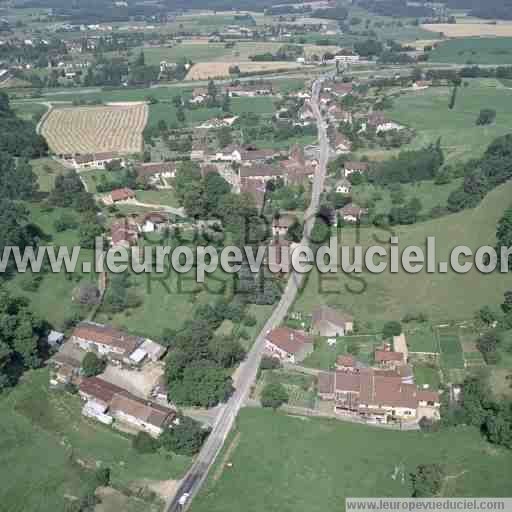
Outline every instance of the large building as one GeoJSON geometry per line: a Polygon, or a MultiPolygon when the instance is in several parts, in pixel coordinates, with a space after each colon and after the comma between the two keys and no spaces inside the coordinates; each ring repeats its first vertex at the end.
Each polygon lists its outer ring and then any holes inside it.
{"type": "Polygon", "coordinates": [[[70,341],[86,351],[92,351],[102,356],[108,357],[111,361],[133,365],[138,364],[147,359],[158,360],[165,354],[165,348],[151,340],[138,336],[134,336],[126,333],[111,326],[89,322],[82,322],[75,327],[70,337],[70,341]]]}
{"type": "Polygon", "coordinates": [[[333,309],[322,304],[313,310],[312,319],[312,334],[328,337],[344,336],[344,335],[353,331],[353,317],[350,315],[333,309]]]}
{"type": "Polygon", "coordinates": [[[338,370],[332,373],[324,373],[319,376],[318,391],[321,398],[327,400],[334,400],[334,410],[336,414],[361,418],[369,422],[381,423],[418,421],[423,417],[435,420],[439,419],[440,401],[439,394],[435,391],[419,389],[415,384],[404,383],[401,375],[397,372],[367,368],[360,369],[338,370]]]}
{"type": "Polygon", "coordinates": [[[161,434],[165,428],[171,428],[176,418],[176,411],[137,397],[122,388],[97,377],[82,379],[79,388],[79,395],[85,402],[82,412],[85,416],[93,418],[105,424],[112,424],[114,420],[139,431],[144,431],[155,437],[161,434]]]}

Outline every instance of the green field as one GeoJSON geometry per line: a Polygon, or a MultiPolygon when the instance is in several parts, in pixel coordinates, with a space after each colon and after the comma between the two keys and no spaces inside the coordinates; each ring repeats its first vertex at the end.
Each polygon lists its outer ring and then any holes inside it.
{"type": "Polygon", "coordinates": [[[218,479],[211,478],[203,492],[192,504],[192,512],[298,512],[332,512],[344,510],[344,498],[376,496],[411,497],[409,475],[418,464],[440,463],[446,466],[447,479],[443,487],[443,496],[504,496],[510,493],[510,472],[512,468],[512,452],[487,444],[476,429],[465,427],[431,434],[382,430],[361,425],[345,424],[338,421],[296,417],[266,410],[246,408],[242,410],[237,422],[236,440],[228,458],[219,457],[220,461],[233,464],[212,472],[218,479]]]}
{"type": "MultiPolygon", "coordinates": [[[[223,56],[230,51],[223,43],[197,43],[191,44],[184,43],[168,48],[164,47],[156,48],[144,48],[145,61],[147,65],[159,65],[161,61],[165,60],[168,62],[177,62],[185,58],[194,62],[218,60],[223,56]]],[[[139,54],[138,49],[133,50],[134,58],[139,54]]]]}
{"type": "Polygon", "coordinates": [[[32,160],[31,163],[32,168],[38,179],[39,191],[47,193],[53,190],[55,179],[58,175],[65,173],[67,170],[58,162],[50,158],[39,158],[41,159],[32,160]]]}
{"type": "MultiPolygon", "coordinates": [[[[19,273],[12,278],[6,281],[5,286],[15,295],[24,297],[29,300],[32,310],[42,318],[48,321],[57,328],[62,328],[65,320],[80,312],[85,315],[86,308],[76,305],[72,300],[73,290],[83,282],[97,280],[94,273],[82,274],[82,262],[92,262],[94,258],[92,250],[82,248],[79,255],[77,271],[72,274],[66,274],[63,270],[57,273],[47,272],[43,274],[43,278],[37,290],[27,289],[25,285],[28,275],[19,273]]],[[[61,232],[56,232],[53,223],[64,214],[79,216],[70,209],[58,208],[47,210],[36,204],[26,203],[25,207],[29,209],[31,222],[40,229],[44,235],[41,245],[49,245],[73,247],[79,244],[78,232],[74,230],[68,230],[61,232]]]]}
{"type": "Polygon", "coordinates": [[[410,352],[417,352],[438,353],[439,349],[437,339],[432,328],[428,323],[417,327],[410,331],[406,331],[407,344],[410,352]]]}
{"type": "Polygon", "coordinates": [[[415,383],[419,386],[423,387],[424,385],[428,385],[430,389],[436,390],[439,389],[440,383],[440,373],[438,368],[430,366],[422,365],[416,364],[418,365],[414,365],[414,375],[415,383]]]}
{"type": "Polygon", "coordinates": [[[174,207],[179,207],[178,199],[172,189],[165,189],[160,190],[137,191],[136,196],[137,200],[144,203],[169,206],[174,207]]]}
{"type": "Polygon", "coordinates": [[[84,468],[95,468],[99,464],[111,468],[112,485],[125,487],[141,479],[157,480],[181,477],[189,464],[191,459],[175,455],[168,457],[159,454],[141,455],[132,450],[130,438],[107,427],[81,417],[81,402],[77,395],[48,391],[48,370],[39,370],[28,373],[11,394],[0,398],[1,427],[0,474],[2,481],[0,492],[1,508],[7,512],[64,511],[66,497],[80,496],[85,490],[91,473],[84,468]]]}
{"type": "MultiPolygon", "coordinates": [[[[439,206],[445,207],[450,193],[461,185],[462,179],[454,179],[449,184],[437,185],[432,181],[423,181],[410,184],[402,184],[401,186],[404,196],[404,204],[414,198],[420,199],[422,206],[421,215],[427,215],[432,208],[439,206]]],[[[352,192],[352,197],[355,203],[360,205],[365,204],[376,196],[381,198],[375,201],[375,205],[372,211],[376,215],[389,213],[390,209],[394,207],[391,198],[391,193],[389,189],[371,184],[362,184],[353,187],[352,192]]]]}
{"type": "MultiPolygon", "coordinates": [[[[362,324],[382,322],[392,319],[400,319],[409,313],[424,313],[432,320],[471,319],[476,311],[484,305],[500,304],[505,291],[512,287],[512,277],[507,274],[482,274],[475,269],[465,274],[458,274],[448,269],[447,273],[427,273],[425,269],[416,274],[408,274],[400,268],[397,274],[386,271],[380,274],[374,274],[364,271],[359,274],[343,274],[321,275],[315,271],[310,272],[295,304],[295,310],[311,314],[312,309],[321,302],[351,313],[362,324]]],[[[459,245],[466,245],[474,250],[482,245],[495,245],[496,223],[510,205],[512,194],[512,182],[508,182],[488,194],[477,208],[415,225],[395,227],[394,231],[399,238],[400,249],[412,245],[424,247],[428,236],[433,236],[436,240],[437,262],[448,260],[450,250],[459,245]]],[[[389,248],[389,233],[373,228],[362,228],[359,233],[360,243],[363,247],[379,243],[389,248]]],[[[343,245],[353,246],[357,240],[357,231],[352,228],[343,228],[343,245]]]]}
{"type": "Polygon", "coordinates": [[[439,328],[437,331],[439,342],[441,357],[441,363],[444,368],[451,369],[464,369],[464,361],[462,347],[460,341],[458,328],[439,328]]]}
{"type": "Polygon", "coordinates": [[[450,40],[439,44],[430,54],[429,62],[437,63],[476,64],[484,64],[507,65],[512,64],[512,38],[508,37],[483,37],[481,38],[473,37],[471,38],[459,38],[450,40]]]}
{"type": "Polygon", "coordinates": [[[432,87],[427,90],[404,94],[394,100],[394,108],[385,114],[392,119],[416,130],[417,134],[412,143],[404,147],[419,148],[435,142],[441,137],[441,144],[448,160],[467,160],[481,155],[492,140],[511,131],[512,121],[512,90],[506,89],[496,81],[474,80],[467,80],[469,86],[459,88],[456,104],[453,110],[449,110],[448,106],[452,89],[445,87],[432,87]],[[496,121],[492,125],[484,126],[476,126],[476,120],[482,108],[496,109],[497,113],[496,121]]]}
{"type": "Polygon", "coordinates": [[[13,101],[12,108],[18,117],[27,120],[33,120],[35,115],[38,117],[43,115],[47,110],[47,106],[37,103],[14,103],[13,101]]]}

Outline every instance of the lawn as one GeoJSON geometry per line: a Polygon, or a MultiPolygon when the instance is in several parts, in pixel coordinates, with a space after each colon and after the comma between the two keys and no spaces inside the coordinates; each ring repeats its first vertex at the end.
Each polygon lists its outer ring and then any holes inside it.
{"type": "Polygon", "coordinates": [[[460,341],[458,328],[439,328],[437,331],[439,342],[441,357],[441,363],[444,368],[451,369],[464,369],[464,361],[462,347],[460,341]]]}
{"type": "MultiPolygon", "coordinates": [[[[447,273],[427,273],[425,269],[415,274],[408,274],[400,267],[397,273],[384,272],[375,275],[365,270],[358,274],[345,274],[340,271],[336,274],[320,274],[314,270],[308,274],[295,305],[295,310],[310,313],[315,306],[322,303],[330,305],[352,314],[361,325],[381,323],[393,319],[399,320],[409,313],[425,313],[431,320],[438,321],[471,319],[476,311],[484,305],[500,304],[505,291],[512,287],[511,275],[498,273],[482,274],[475,269],[465,274],[458,274],[449,269],[447,273]]],[[[459,245],[465,245],[473,249],[485,245],[495,246],[496,223],[510,205],[512,194],[512,182],[508,182],[488,194],[477,208],[410,226],[395,227],[394,232],[399,238],[399,245],[401,249],[411,245],[425,247],[426,236],[435,237],[437,262],[448,261],[449,250],[459,245]]],[[[363,228],[359,231],[353,228],[343,228],[343,245],[353,246],[357,241],[364,247],[378,243],[389,250],[389,233],[375,228],[363,228]]]]}
{"type": "Polygon", "coordinates": [[[455,106],[452,111],[448,107],[452,90],[447,87],[432,87],[426,90],[410,93],[405,93],[395,100],[393,109],[385,113],[390,118],[416,130],[417,134],[411,144],[404,147],[419,148],[435,142],[441,137],[441,145],[448,160],[467,160],[481,155],[493,139],[510,132],[512,121],[512,90],[489,86],[489,82],[476,79],[467,81],[469,85],[459,89],[455,106]],[[487,126],[477,126],[476,122],[480,109],[489,108],[497,111],[496,122],[487,126]]]}
{"type": "Polygon", "coordinates": [[[438,353],[439,351],[438,343],[432,328],[428,323],[417,327],[410,331],[406,331],[406,336],[408,348],[410,352],[417,352],[438,353]]]}
{"type": "Polygon", "coordinates": [[[218,480],[210,479],[204,490],[192,504],[193,512],[296,512],[332,512],[344,510],[344,497],[366,497],[370,496],[409,497],[411,493],[409,475],[419,464],[440,463],[446,466],[447,475],[453,478],[446,480],[443,492],[444,496],[506,496],[510,494],[510,472],[512,468],[512,452],[487,444],[476,429],[466,427],[429,434],[417,432],[398,432],[328,420],[287,416],[283,413],[260,409],[246,408],[239,414],[235,436],[239,434],[238,444],[229,457],[230,467],[225,466],[218,480]]]}
{"type": "Polygon", "coordinates": [[[374,351],[380,342],[380,338],[375,335],[351,335],[338,338],[335,346],[329,346],[327,342],[326,338],[317,338],[314,351],[301,363],[305,366],[325,370],[333,369],[335,365],[337,356],[350,353],[354,353],[357,359],[362,362],[369,364],[373,361],[374,351]]]}
{"type": "Polygon", "coordinates": [[[512,64],[512,37],[485,37],[479,38],[477,37],[469,38],[452,39],[439,44],[430,54],[429,62],[440,63],[447,63],[466,64],[470,65],[477,64],[484,64],[507,65],[512,64]]]}
{"type": "Polygon", "coordinates": [[[110,468],[113,486],[126,486],[142,479],[157,480],[180,477],[187,469],[191,459],[180,456],[167,457],[160,454],[140,455],[131,448],[130,437],[82,417],[80,397],[60,392],[50,392],[48,388],[48,370],[39,370],[28,373],[11,394],[0,399],[2,441],[0,453],[2,485],[0,492],[3,510],[7,512],[64,511],[65,496],[79,496],[85,489],[91,473],[84,468],[94,468],[99,464],[110,468]]]}
{"type": "Polygon", "coordinates": [[[424,385],[428,385],[430,389],[436,390],[439,389],[441,379],[440,378],[440,373],[438,368],[431,366],[422,365],[416,364],[418,365],[414,365],[414,376],[415,382],[418,386],[423,387],[424,385]]]}
{"type": "Polygon", "coordinates": [[[231,103],[231,111],[237,115],[244,113],[269,114],[273,114],[275,110],[274,105],[274,101],[272,97],[259,97],[249,98],[242,97],[238,98],[232,98],[231,103]]]}
{"type": "Polygon", "coordinates": [[[179,207],[178,199],[175,194],[173,189],[163,189],[159,190],[136,191],[136,197],[138,201],[145,203],[159,205],[163,205],[173,207],[179,207]]]}

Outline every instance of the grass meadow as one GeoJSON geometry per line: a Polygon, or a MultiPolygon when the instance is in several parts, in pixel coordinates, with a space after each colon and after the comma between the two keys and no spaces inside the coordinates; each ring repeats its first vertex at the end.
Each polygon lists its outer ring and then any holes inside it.
{"type": "Polygon", "coordinates": [[[408,497],[412,494],[409,476],[418,464],[443,463],[450,478],[444,481],[442,496],[499,496],[509,493],[509,476],[512,469],[512,452],[487,444],[476,429],[465,427],[433,433],[387,431],[381,429],[329,420],[295,417],[263,409],[244,408],[238,418],[236,431],[226,445],[228,456],[221,454],[216,468],[202,493],[193,503],[191,512],[259,512],[263,510],[270,512],[327,512],[344,510],[344,497],[388,496],[393,497],[408,497]]]}
{"type": "Polygon", "coordinates": [[[508,65],[512,64],[512,37],[467,37],[469,38],[452,39],[438,44],[436,48],[430,53],[429,62],[440,63],[451,63],[472,65],[477,64],[485,64],[508,65]]]}
{"type": "Polygon", "coordinates": [[[0,473],[2,484],[0,491],[1,508],[7,512],[64,511],[66,502],[71,498],[80,496],[86,489],[93,470],[99,465],[110,467],[112,486],[124,488],[142,479],[157,480],[181,477],[190,463],[190,458],[175,455],[167,456],[160,454],[141,455],[132,449],[130,437],[98,423],[82,417],[80,397],[60,392],[50,392],[48,388],[48,371],[44,369],[25,374],[22,380],[10,394],[0,397],[1,430],[0,473]]]}
{"type": "MultiPolygon", "coordinates": [[[[482,274],[475,269],[465,274],[458,274],[448,269],[447,273],[427,273],[425,269],[415,274],[408,274],[401,269],[396,273],[385,272],[375,275],[364,270],[359,274],[320,274],[314,270],[308,274],[295,305],[295,310],[308,314],[321,302],[353,314],[363,330],[373,330],[387,320],[399,320],[409,313],[424,313],[433,321],[459,320],[471,319],[476,311],[484,305],[501,304],[505,290],[511,289],[512,281],[511,275],[498,273],[482,274]]],[[[459,245],[466,245],[474,250],[483,245],[495,246],[496,223],[510,205],[512,194],[512,182],[508,182],[488,194],[477,208],[410,226],[395,227],[394,232],[399,238],[399,248],[413,245],[425,248],[427,236],[433,236],[436,240],[436,262],[449,261],[449,251],[459,245]]],[[[389,233],[373,228],[343,228],[342,232],[342,244],[352,246],[357,243],[365,247],[377,244],[388,247],[389,233]]]]}
{"type": "Polygon", "coordinates": [[[403,94],[395,100],[393,109],[386,113],[390,118],[416,130],[416,136],[410,145],[405,147],[416,148],[423,147],[441,138],[441,145],[448,160],[465,160],[480,157],[489,144],[497,137],[511,132],[512,120],[512,90],[507,89],[496,80],[467,80],[469,85],[459,89],[455,106],[452,111],[448,107],[452,88],[444,87],[432,87],[427,90],[403,94]],[[497,113],[496,122],[487,126],[477,126],[476,121],[480,111],[485,108],[495,109],[497,113]]]}

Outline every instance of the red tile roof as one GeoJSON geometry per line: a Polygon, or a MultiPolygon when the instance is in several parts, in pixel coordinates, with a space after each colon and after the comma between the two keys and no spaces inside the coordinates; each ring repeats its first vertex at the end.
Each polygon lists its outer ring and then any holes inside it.
{"type": "Polygon", "coordinates": [[[136,197],[135,196],[135,192],[132,190],[128,188],[122,188],[120,189],[116,189],[111,191],[111,197],[114,202],[128,199],[136,197]]]}
{"type": "Polygon", "coordinates": [[[130,335],[112,327],[107,325],[97,324],[90,322],[80,322],[74,329],[71,335],[72,336],[100,344],[113,346],[124,350],[128,354],[133,352],[142,342],[143,338],[130,335]]]}
{"type": "Polygon", "coordinates": [[[379,363],[379,362],[398,361],[403,361],[404,358],[402,353],[398,352],[395,352],[387,350],[386,350],[379,349],[375,350],[375,361],[379,363]]]}
{"type": "Polygon", "coordinates": [[[313,342],[312,338],[303,332],[284,327],[280,327],[275,329],[274,329],[267,334],[266,339],[271,343],[289,354],[294,354],[298,352],[303,348],[305,344],[310,344],[313,342]]]}

